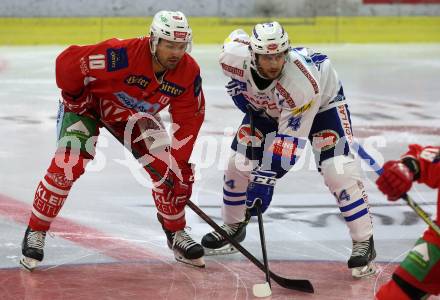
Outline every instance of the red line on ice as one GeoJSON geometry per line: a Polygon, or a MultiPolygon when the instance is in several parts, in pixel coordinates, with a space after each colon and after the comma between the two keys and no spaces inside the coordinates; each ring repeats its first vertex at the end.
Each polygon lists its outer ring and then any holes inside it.
{"type": "MultiPolygon", "coordinates": [[[[85,248],[96,250],[102,253],[106,256],[122,261],[144,260],[151,259],[163,259],[166,257],[138,246],[126,241],[118,240],[116,236],[111,236],[92,228],[75,222],[62,217],[58,216],[51,226],[50,231],[56,235],[75,243],[85,248]]],[[[0,194],[0,216],[10,219],[18,223],[27,225],[31,209],[29,205],[5,195],[0,194]]]]}
{"type": "Polygon", "coordinates": [[[6,70],[8,65],[7,61],[1,58],[0,59],[0,72],[2,72],[6,70]]]}

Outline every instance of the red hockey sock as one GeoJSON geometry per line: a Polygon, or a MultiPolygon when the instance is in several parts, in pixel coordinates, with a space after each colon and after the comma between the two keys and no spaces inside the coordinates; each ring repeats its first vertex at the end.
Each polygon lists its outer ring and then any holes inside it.
{"type": "Polygon", "coordinates": [[[376,295],[376,300],[387,300],[392,299],[407,300],[411,300],[406,293],[404,293],[402,289],[399,286],[394,280],[390,280],[390,281],[383,285],[379,290],[376,295]]]}
{"type": "Polygon", "coordinates": [[[74,156],[68,152],[61,153],[57,152],[50,165],[45,176],[39,183],[35,194],[32,211],[32,214],[29,221],[29,227],[37,231],[47,231],[49,228],[51,223],[58,214],[64,203],[72,186],[74,181],[81,176],[84,172],[85,165],[88,160],[79,155],[74,156]],[[65,163],[67,159],[67,162],[73,162],[73,164],[65,163]],[[60,166],[60,161],[64,162],[64,164],[60,166]]]}

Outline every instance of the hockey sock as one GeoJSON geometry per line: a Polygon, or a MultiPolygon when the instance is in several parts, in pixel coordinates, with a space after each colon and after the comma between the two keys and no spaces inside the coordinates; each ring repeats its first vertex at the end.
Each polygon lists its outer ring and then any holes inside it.
{"type": "Polygon", "coordinates": [[[73,155],[68,151],[64,153],[57,152],[54,158],[53,158],[45,176],[39,183],[35,193],[32,211],[32,214],[29,221],[29,227],[36,231],[47,231],[49,228],[51,223],[58,214],[63,205],[74,182],[78,178],[84,173],[84,169],[86,164],[89,160],[80,155],[73,155]]]}

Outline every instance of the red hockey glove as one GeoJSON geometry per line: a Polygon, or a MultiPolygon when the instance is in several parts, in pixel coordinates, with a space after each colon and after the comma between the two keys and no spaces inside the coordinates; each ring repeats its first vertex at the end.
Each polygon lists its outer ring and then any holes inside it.
{"type": "Polygon", "coordinates": [[[377,179],[376,183],[380,191],[387,195],[388,200],[393,201],[398,199],[411,188],[414,179],[414,175],[408,167],[400,161],[389,161],[383,167],[384,171],[382,175],[377,179]]]}
{"type": "Polygon", "coordinates": [[[173,188],[173,193],[175,197],[180,199],[184,199],[186,205],[187,200],[191,197],[192,193],[192,187],[194,180],[194,165],[189,163],[180,163],[179,167],[181,174],[177,175],[179,176],[174,175],[173,182],[174,183],[173,188]]]}
{"type": "Polygon", "coordinates": [[[93,97],[88,88],[83,88],[78,94],[74,95],[71,94],[65,91],[62,91],[61,94],[64,106],[66,107],[68,111],[78,114],[82,114],[86,112],[88,108],[90,108],[93,104],[93,97]]]}
{"type": "Polygon", "coordinates": [[[192,185],[194,181],[193,165],[188,163],[181,164],[180,169],[181,174],[177,175],[170,170],[167,177],[167,181],[154,188],[152,193],[157,208],[163,219],[163,226],[167,229],[174,232],[175,231],[184,229],[186,224],[185,219],[185,214],[184,209],[188,199],[191,197],[192,191],[192,185]],[[172,188],[167,183],[167,182],[172,183],[172,188]]]}

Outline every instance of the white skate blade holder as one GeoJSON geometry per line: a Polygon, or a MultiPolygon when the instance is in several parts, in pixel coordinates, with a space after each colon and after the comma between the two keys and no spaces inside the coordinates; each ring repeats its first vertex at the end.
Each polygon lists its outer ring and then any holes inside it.
{"type": "Polygon", "coordinates": [[[204,257],[201,257],[197,259],[188,259],[183,256],[179,251],[175,250],[173,250],[176,261],[180,262],[196,267],[201,268],[205,268],[205,262],[203,258],[204,257]]]}
{"type": "Polygon", "coordinates": [[[231,254],[238,253],[238,251],[236,248],[229,244],[226,245],[220,248],[214,249],[204,247],[205,252],[205,256],[225,255],[231,254]]]}
{"type": "Polygon", "coordinates": [[[376,266],[372,263],[371,262],[367,265],[362,267],[353,268],[352,271],[352,275],[353,277],[358,279],[375,275],[377,270],[376,271],[376,266]]]}
{"type": "Polygon", "coordinates": [[[35,259],[23,256],[20,261],[20,263],[24,269],[25,269],[31,272],[37,267],[40,262],[41,261],[35,260],[35,259]]]}
{"type": "Polygon", "coordinates": [[[254,284],[253,287],[253,293],[255,297],[262,298],[271,296],[272,292],[271,293],[271,288],[268,282],[264,282],[266,283],[256,284],[254,284]]]}

